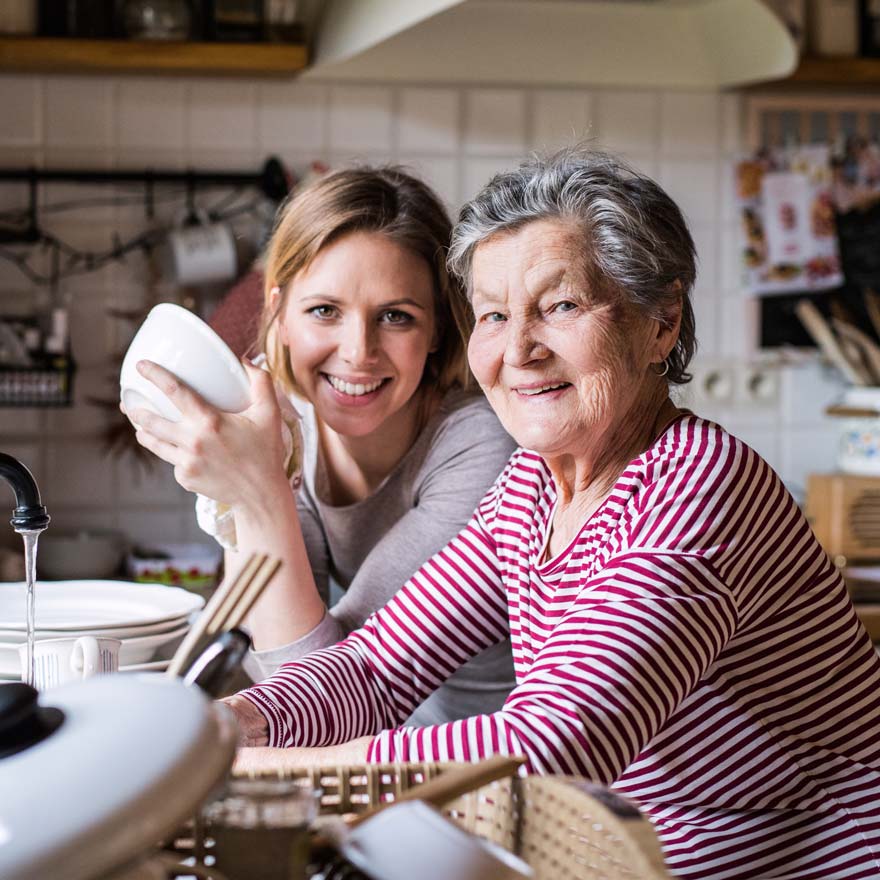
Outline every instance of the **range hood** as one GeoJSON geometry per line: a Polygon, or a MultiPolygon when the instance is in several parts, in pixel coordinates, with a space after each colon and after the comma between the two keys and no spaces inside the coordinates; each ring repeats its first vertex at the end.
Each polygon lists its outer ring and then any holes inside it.
{"type": "Polygon", "coordinates": [[[761,0],[367,0],[327,0],[316,24],[311,68],[303,78],[354,81],[378,80],[417,83],[520,84],[558,86],[649,86],[661,88],[723,88],[782,78],[794,71],[798,53],[788,29],[761,0]]]}

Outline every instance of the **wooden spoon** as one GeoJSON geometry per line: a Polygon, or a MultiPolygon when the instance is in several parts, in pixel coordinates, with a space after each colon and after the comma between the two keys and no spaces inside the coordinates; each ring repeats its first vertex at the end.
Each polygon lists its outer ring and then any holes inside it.
{"type": "Polygon", "coordinates": [[[862,369],[850,362],[842,350],[831,328],[816,306],[808,300],[802,299],[795,305],[795,312],[802,324],[824,354],[843,374],[848,381],[857,386],[870,385],[870,379],[866,377],[862,369]]]}

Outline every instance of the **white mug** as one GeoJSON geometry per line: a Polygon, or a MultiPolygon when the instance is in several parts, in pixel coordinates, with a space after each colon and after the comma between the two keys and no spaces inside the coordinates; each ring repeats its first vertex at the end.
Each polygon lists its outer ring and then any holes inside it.
{"type": "MultiPolygon", "coordinates": [[[[39,640],[34,643],[34,687],[42,690],[95,675],[118,671],[121,640],[114,638],[108,638],[86,635],[75,638],[62,638],[39,640]]],[[[27,680],[27,643],[19,645],[19,651],[23,680],[27,680]]]]}
{"type": "Polygon", "coordinates": [[[198,222],[190,225],[185,225],[171,231],[167,237],[167,259],[169,271],[174,280],[181,285],[197,285],[214,283],[234,279],[236,275],[238,262],[235,238],[229,225],[225,223],[211,223],[205,214],[197,214],[198,222]]]}

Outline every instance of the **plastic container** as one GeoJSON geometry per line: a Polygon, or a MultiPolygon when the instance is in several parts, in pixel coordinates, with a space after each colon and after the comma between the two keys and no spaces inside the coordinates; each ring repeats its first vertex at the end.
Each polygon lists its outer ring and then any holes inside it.
{"type": "Polygon", "coordinates": [[[177,586],[199,593],[213,589],[216,585],[223,553],[218,546],[194,543],[157,543],[142,547],[137,547],[127,555],[126,568],[132,580],[145,583],[159,583],[177,586]]]}

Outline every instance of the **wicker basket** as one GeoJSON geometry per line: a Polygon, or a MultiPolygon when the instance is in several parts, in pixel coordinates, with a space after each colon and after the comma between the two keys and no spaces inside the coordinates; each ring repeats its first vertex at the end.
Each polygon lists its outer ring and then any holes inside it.
{"type": "MultiPolygon", "coordinates": [[[[521,856],[534,869],[536,880],[661,880],[668,877],[659,845],[651,824],[633,806],[600,787],[571,778],[534,776],[502,779],[450,803],[444,811],[462,827],[521,856]]],[[[445,764],[399,764],[306,768],[259,774],[258,778],[297,778],[322,790],[321,809],[322,814],[358,814],[379,803],[392,802],[403,792],[455,765],[445,764]]]]}

